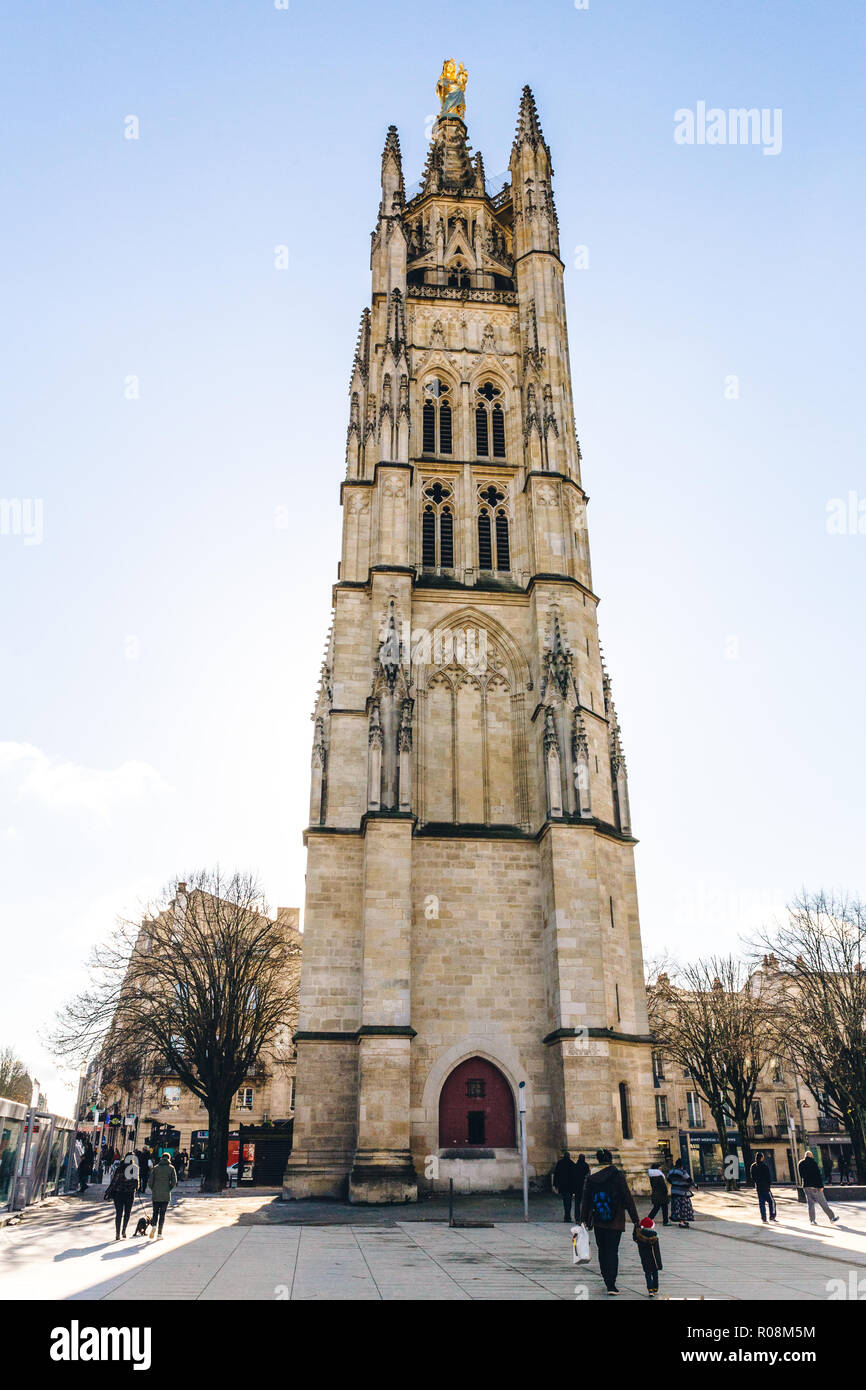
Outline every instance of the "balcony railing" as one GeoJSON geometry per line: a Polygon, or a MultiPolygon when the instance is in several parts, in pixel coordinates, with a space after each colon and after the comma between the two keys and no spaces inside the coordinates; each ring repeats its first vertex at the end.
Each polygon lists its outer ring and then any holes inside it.
{"type": "Polygon", "coordinates": [[[818,1116],[817,1127],[819,1133],[832,1134],[838,1134],[845,1133],[844,1127],[842,1121],[830,1116],[818,1116]]]}

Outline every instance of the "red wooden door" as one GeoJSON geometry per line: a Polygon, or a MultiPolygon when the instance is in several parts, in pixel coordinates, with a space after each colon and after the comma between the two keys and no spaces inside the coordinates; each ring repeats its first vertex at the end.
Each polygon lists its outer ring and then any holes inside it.
{"type": "Polygon", "coordinates": [[[515,1110],[511,1088],[499,1070],[490,1062],[480,1058],[473,1058],[459,1064],[448,1076],[440,1094],[439,1117],[439,1144],[441,1148],[470,1147],[502,1148],[515,1146],[515,1110]]]}

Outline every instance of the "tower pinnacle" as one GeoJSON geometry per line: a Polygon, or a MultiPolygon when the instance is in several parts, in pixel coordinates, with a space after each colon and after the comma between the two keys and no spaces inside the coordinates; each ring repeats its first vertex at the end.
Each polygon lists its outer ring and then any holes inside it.
{"type": "Polygon", "coordinates": [[[519,111],[516,131],[512,149],[512,157],[519,152],[521,146],[528,143],[536,151],[540,144],[549,156],[549,151],[543,136],[533,94],[529,86],[525,85],[523,89],[519,111]]]}

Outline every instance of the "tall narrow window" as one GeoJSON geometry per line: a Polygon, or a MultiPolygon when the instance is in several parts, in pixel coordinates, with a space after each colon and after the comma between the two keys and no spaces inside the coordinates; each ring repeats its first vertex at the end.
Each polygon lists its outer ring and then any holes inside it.
{"type": "Polygon", "coordinates": [[[505,512],[500,509],[496,516],[497,571],[510,571],[510,556],[508,522],[505,512]]]}
{"type": "Polygon", "coordinates": [[[505,439],[505,423],[501,389],[488,380],[476,390],[476,454],[480,457],[491,457],[491,435],[492,437],[492,456],[496,458],[506,458],[505,439]]]}
{"type": "Polygon", "coordinates": [[[434,378],[425,384],[424,391],[422,445],[424,453],[452,454],[452,416],[449,395],[450,387],[440,379],[434,378]]]}
{"type": "Polygon", "coordinates": [[[500,403],[496,402],[493,407],[492,416],[493,456],[497,458],[505,458],[505,430],[504,413],[500,403]]]}
{"type": "Polygon", "coordinates": [[[485,508],[478,515],[478,564],[480,570],[492,570],[493,566],[492,559],[492,543],[490,519],[489,514],[485,508]]]}
{"type": "Polygon", "coordinates": [[[441,401],[439,415],[439,452],[450,454],[452,450],[452,436],[451,407],[447,401],[441,401]]]}
{"type": "Polygon", "coordinates": [[[435,439],[435,407],[433,401],[428,399],[424,401],[423,412],[423,453],[432,453],[436,452],[435,439]]]}
{"type": "Polygon", "coordinates": [[[623,1139],[631,1139],[632,1135],[631,1131],[629,1097],[628,1086],[626,1082],[619,1082],[619,1093],[621,1116],[621,1127],[623,1139]]]}
{"type": "Polygon", "coordinates": [[[432,506],[427,506],[423,514],[422,521],[422,565],[426,568],[434,568],[436,564],[436,519],[432,506]]]}
{"type": "Polygon", "coordinates": [[[488,420],[486,408],[480,404],[476,409],[476,452],[479,457],[487,457],[489,453],[488,428],[488,420]]]}
{"type": "Polygon", "coordinates": [[[454,561],[453,544],[453,517],[450,508],[446,506],[442,511],[440,519],[440,563],[443,568],[453,568],[454,561]]]}

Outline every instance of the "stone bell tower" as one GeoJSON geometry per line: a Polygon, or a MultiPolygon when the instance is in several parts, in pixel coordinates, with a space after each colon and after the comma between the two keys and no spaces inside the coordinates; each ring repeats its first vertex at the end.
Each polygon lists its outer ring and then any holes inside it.
{"type": "Polygon", "coordinates": [[[294,1145],[283,1185],[287,1197],[334,1195],[360,1202],[409,1200],[455,1176],[457,1189],[498,1190],[521,1182],[515,1115],[518,1086],[526,1082],[529,1161],[536,1174],[546,1174],[564,1145],[576,1152],[609,1146],[638,1183],[657,1146],[626,767],[611,689],[599,642],[572,392],[551,160],[530,89],[523,89],[507,181],[497,190],[487,184],[481,154],[471,152],[464,123],[466,72],[449,59],[436,88],[441,104],[420,186],[406,194],[397,131],[389,128],[381,161],[381,199],[371,248],[372,297],[362,316],[351,376],[342,551],[333,617],[315,709],[294,1145]]]}

